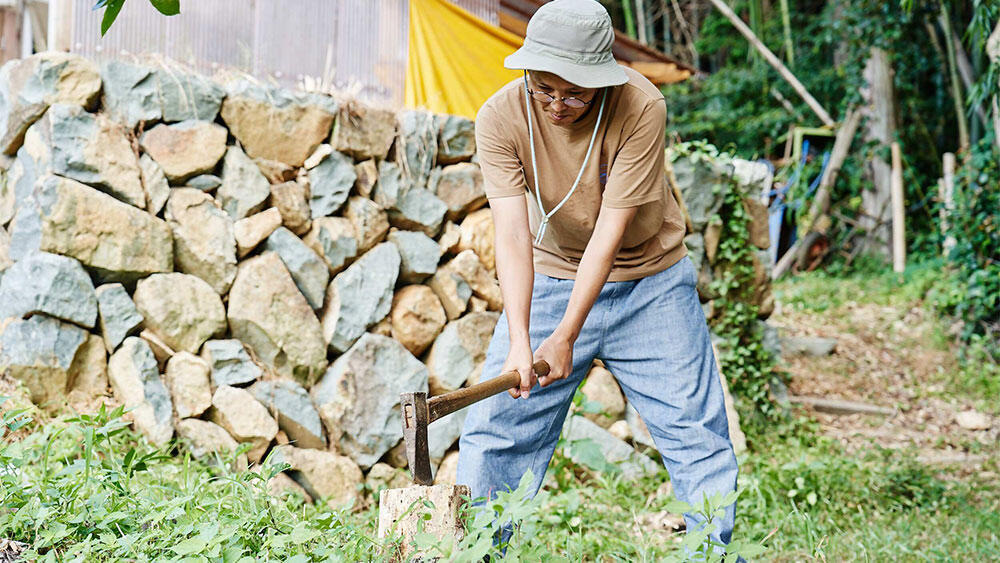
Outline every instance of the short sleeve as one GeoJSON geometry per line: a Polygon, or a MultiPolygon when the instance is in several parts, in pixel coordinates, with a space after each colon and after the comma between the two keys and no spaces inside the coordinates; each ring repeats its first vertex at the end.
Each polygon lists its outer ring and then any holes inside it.
{"type": "Polygon", "coordinates": [[[664,99],[660,98],[649,102],[644,108],[633,130],[629,133],[616,155],[608,173],[608,177],[602,198],[602,205],[611,208],[624,208],[638,206],[661,199],[665,196],[664,158],[666,111],[664,99]]]}
{"type": "Polygon", "coordinates": [[[488,104],[483,106],[477,116],[475,126],[477,154],[484,181],[484,186],[487,197],[491,199],[521,195],[525,192],[526,186],[521,163],[517,155],[512,138],[504,134],[501,121],[492,107],[488,104]]]}

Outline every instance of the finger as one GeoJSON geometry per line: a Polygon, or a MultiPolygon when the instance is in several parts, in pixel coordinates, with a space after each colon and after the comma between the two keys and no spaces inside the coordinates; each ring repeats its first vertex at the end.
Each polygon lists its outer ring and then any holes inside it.
{"type": "Polygon", "coordinates": [[[530,396],[530,391],[534,381],[535,377],[533,370],[529,368],[530,369],[520,372],[521,377],[520,396],[526,399],[530,396]]]}
{"type": "Polygon", "coordinates": [[[508,390],[508,392],[512,398],[516,399],[519,398],[520,394],[520,388],[518,387],[513,387],[508,390]]]}

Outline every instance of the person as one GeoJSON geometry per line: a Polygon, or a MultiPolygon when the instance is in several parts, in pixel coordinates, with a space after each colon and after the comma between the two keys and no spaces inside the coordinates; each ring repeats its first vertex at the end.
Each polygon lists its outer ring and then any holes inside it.
{"type": "MultiPolygon", "coordinates": [[[[556,0],[542,5],[529,21],[523,46],[505,59],[505,67],[523,71],[523,77],[505,85],[483,104],[476,118],[477,151],[495,226],[496,268],[505,305],[488,348],[483,374],[519,371],[521,386],[470,406],[460,440],[457,483],[469,485],[473,499],[515,488],[528,469],[533,473],[535,493],[541,485],[575,391],[597,357],[614,374],[629,402],[644,420],[668,470],[676,497],[690,503],[736,490],[737,464],[729,436],[723,395],[707,327],[695,287],[697,275],[682,243],[686,228],[677,203],[666,186],[664,163],[666,107],[662,93],[639,73],[617,64],[611,53],[614,34],[608,12],[595,0],[556,0]],[[542,359],[550,365],[549,375],[536,378],[531,365],[542,359]]],[[[729,543],[736,506],[729,505],[712,539],[729,543]]],[[[686,514],[689,531],[701,523],[694,515],[686,514]]]]}

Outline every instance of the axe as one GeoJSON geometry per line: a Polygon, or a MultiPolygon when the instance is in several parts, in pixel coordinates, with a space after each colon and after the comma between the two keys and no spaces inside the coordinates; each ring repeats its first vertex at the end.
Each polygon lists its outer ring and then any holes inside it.
{"type": "MultiPolygon", "coordinates": [[[[490,396],[520,385],[520,374],[516,371],[510,371],[494,378],[463,389],[436,396],[428,400],[426,392],[410,392],[400,394],[403,430],[408,463],[413,475],[414,482],[420,485],[432,485],[427,436],[427,426],[436,420],[490,396]]],[[[533,371],[540,377],[549,374],[549,366],[544,360],[533,364],[533,371]]]]}

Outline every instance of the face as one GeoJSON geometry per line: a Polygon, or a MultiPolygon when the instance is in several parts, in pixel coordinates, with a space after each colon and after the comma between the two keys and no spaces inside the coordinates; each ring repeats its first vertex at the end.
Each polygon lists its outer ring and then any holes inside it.
{"type": "MultiPolygon", "coordinates": [[[[577,121],[590,110],[591,105],[587,105],[581,108],[572,108],[563,103],[561,99],[573,97],[585,102],[593,101],[597,88],[584,88],[566,81],[554,74],[540,71],[532,71],[528,73],[529,79],[529,88],[533,91],[546,93],[555,98],[552,102],[543,105],[543,112],[552,124],[563,125],[577,121]]],[[[542,102],[535,101],[539,106],[542,102]]]]}

